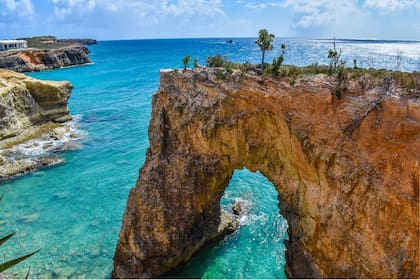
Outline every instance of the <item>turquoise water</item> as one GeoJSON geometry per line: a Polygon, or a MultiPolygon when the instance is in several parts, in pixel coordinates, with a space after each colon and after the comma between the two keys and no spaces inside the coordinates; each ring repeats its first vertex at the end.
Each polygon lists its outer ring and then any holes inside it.
{"type": "MultiPolygon", "coordinates": [[[[71,113],[80,117],[80,127],[86,134],[79,149],[60,154],[65,158],[65,163],[57,167],[36,172],[30,175],[0,185],[0,193],[6,194],[0,205],[0,235],[16,230],[16,236],[0,249],[0,261],[37,249],[42,248],[41,252],[8,272],[10,277],[23,277],[31,265],[31,276],[38,278],[108,278],[112,269],[112,260],[128,192],[135,183],[148,146],[147,129],[151,111],[151,98],[159,86],[159,69],[181,67],[183,58],[187,53],[204,65],[206,56],[219,53],[235,61],[259,62],[260,54],[253,39],[235,39],[235,44],[226,44],[224,39],[186,39],[179,40],[108,41],[91,47],[92,53],[90,57],[96,64],[84,66],[29,74],[39,79],[68,80],[73,83],[74,89],[69,104],[71,113]]],[[[286,236],[286,222],[278,215],[277,194],[273,186],[260,174],[243,170],[235,173],[222,202],[226,209],[236,200],[241,200],[246,207],[239,231],[221,242],[208,247],[174,275],[181,277],[230,278],[283,278],[284,253],[283,240],[286,236]]],[[[338,47],[343,48],[343,55],[351,65],[354,58],[363,66],[394,68],[396,51],[401,49],[403,56],[402,68],[406,70],[420,69],[420,44],[411,42],[388,42],[338,41],[338,47]]],[[[295,38],[277,40],[277,45],[284,42],[287,47],[285,63],[304,65],[317,62],[327,63],[326,54],[332,43],[326,41],[295,38]]],[[[278,54],[278,48],[268,54],[268,61],[278,54]]]]}

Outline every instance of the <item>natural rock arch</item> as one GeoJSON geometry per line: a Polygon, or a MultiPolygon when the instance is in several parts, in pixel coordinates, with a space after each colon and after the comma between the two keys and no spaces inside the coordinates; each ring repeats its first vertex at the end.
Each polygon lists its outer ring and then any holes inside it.
{"type": "Polygon", "coordinates": [[[238,278],[247,279],[251,278],[264,279],[282,279],[286,277],[284,269],[285,261],[285,247],[284,240],[287,236],[287,222],[279,213],[279,206],[278,193],[273,184],[260,172],[253,172],[245,168],[240,170],[235,170],[222,198],[220,203],[223,213],[221,218],[223,226],[231,226],[228,231],[209,244],[203,247],[186,263],[159,277],[177,279],[181,278],[220,279],[233,279],[238,278]],[[231,229],[236,231],[230,234],[231,229]]]}
{"type": "Polygon", "coordinates": [[[154,97],[152,118],[149,128],[150,149],[136,185],[130,192],[114,260],[113,277],[129,278],[159,276],[187,259],[217,233],[220,220],[220,199],[235,169],[246,167],[252,171],[258,170],[274,184],[279,194],[280,208],[289,225],[289,241],[287,245],[287,272],[291,277],[419,277],[418,229],[420,130],[420,103],[417,97],[402,96],[400,88],[392,87],[363,88],[358,82],[349,82],[344,97],[340,100],[333,96],[338,84],[333,78],[320,75],[298,80],[292,87],[288,80],[261,80],[257,77],[234,74],[225,81],[216,80],[214,70],[205,69],[183,72],[161,72],[161,87],[154,97]]]}

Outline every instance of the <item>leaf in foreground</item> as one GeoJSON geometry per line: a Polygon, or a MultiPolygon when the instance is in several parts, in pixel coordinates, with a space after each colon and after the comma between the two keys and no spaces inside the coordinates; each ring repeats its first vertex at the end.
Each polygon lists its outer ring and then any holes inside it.
{"type": "Polygon", "coordinates": [[[40,249],[36,251],[21,257],[19,257],[15,259],[8,261],[4,263],[0,264],[0,273],[19,263],[30,257],[40,251],[42,249],[40,249]]]}
{"type": "Polygon", "coordinates": [[[12,233],[0,239],[0,246],[13,236],[16,232],[12,233]]]}

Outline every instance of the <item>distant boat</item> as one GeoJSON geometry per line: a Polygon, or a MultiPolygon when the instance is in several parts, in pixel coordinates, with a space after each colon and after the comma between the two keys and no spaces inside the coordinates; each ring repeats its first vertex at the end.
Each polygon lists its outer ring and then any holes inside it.
{"type": "Polygon", "coordinates": [[[231,44],[235,42],[232,40],[227,40],[226,43],[231,44]]]}

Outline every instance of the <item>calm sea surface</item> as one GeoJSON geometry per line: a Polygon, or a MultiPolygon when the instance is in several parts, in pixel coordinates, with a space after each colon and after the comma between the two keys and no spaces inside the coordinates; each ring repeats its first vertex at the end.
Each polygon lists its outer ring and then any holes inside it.
{"type": "MultiPolygon", "coordinates": [[[[80,129],[86,133],[79,149],[61,154],[65,159],[65,163],[57,167],[36,172],[30,175],[0,185],[0,193],[6,194],[0,205],[0,236],[13,231],[17,232],[16,236],[0,248],[0,262],[18,255],[42,248],[41,252],[8,272],[7,276],[23,278],[30,265],[32,278],[108,278],[112,269],[112,260],[124,209],[129,189],[134,186],[148,146],[147,130],[151,112],[151,99],[159,84],[159,69],[182,67],[182,58],[187,54],[199,59],[200,64],[204,64],[207,56],[219,53],[234,61],[258,63],[260,59],[260,53],[253,39],[235,39],[233,44],[227,44],[225,39],[185,39],[174,40],[107,41],[91,47],[91,59],[95,64],[91,65],[30,74],[38,79],[59,80],[69,80],[75,86],[69,104],[71,114],[79,116],[80,129]]],[[[205,249],[172,276],[214,278],[286,278],[283,269],[285,261],[283,240],[287,237],[287,223],[278,213],[277,193],[272,184],[261,174],[242,170],[235,173],[221,203],[227,209],[236,201],[241,201],[245,210],[240,229],[230,237],[205,249]]],[[[353,59],[357,59],[359,66],[394,69],[397,51],[402,53],[402,69],[407,71],[420,70],[420,43],[408,42],[337,40],[337,47],[341,48],[348,65],[353,66],[353,59]]],[[[332,46],[331,41],[294,38],[276,40],[276,48],[268,54],[267,62],[278,54],[281,42],[286,44],[285,64],[307,65],[316,62],[327,64],[326,51],[332,46]]]]}

